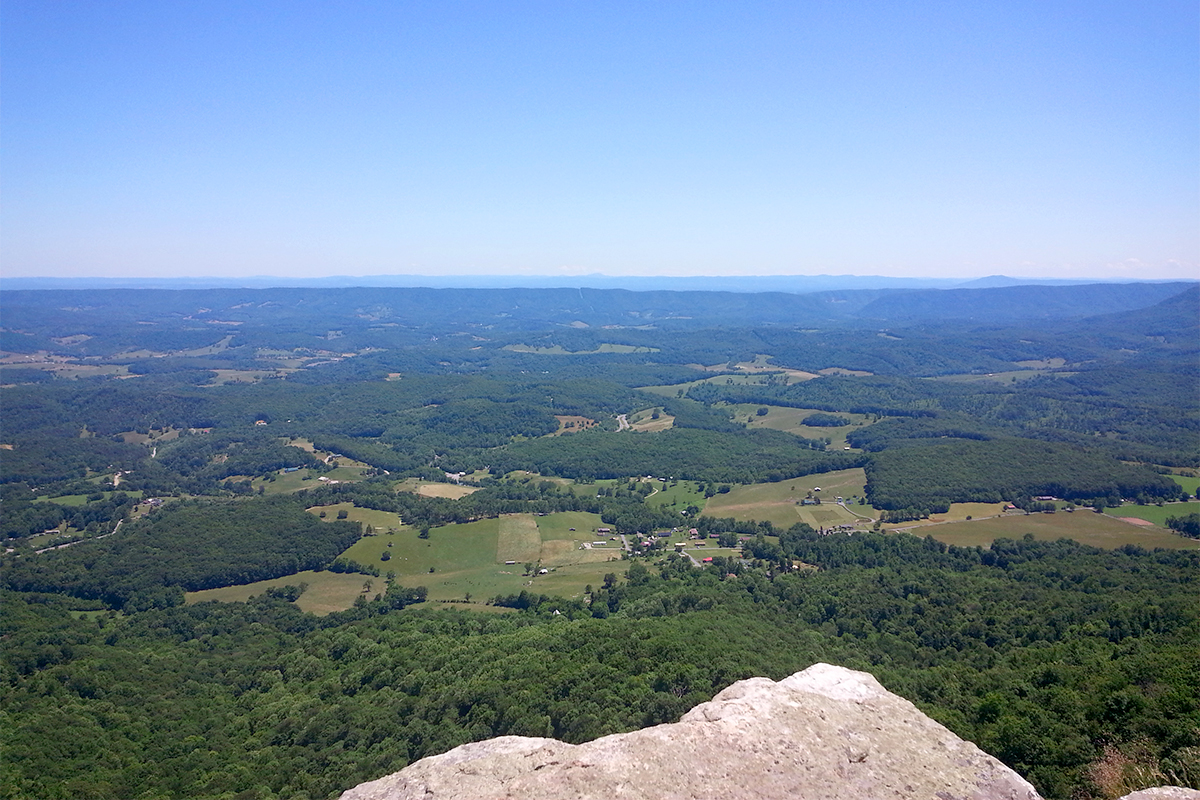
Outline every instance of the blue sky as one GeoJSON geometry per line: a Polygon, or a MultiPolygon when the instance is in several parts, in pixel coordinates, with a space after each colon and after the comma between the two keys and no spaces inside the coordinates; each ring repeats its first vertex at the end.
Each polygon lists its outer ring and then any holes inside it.
{"type": "Polygon", "coordinates": [[[1200,277],[1200,13],[1195,2],[861,2],[182,2],[6,0],[0,8],[0,264],[4,276],[172,276],[442,274],[766,275],[837,274],[973,277],[998,273],[1036,277],[1200,277]]]}

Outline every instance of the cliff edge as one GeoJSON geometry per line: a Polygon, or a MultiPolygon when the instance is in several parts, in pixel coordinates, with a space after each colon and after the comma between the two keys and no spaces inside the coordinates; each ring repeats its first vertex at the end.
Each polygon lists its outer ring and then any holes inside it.
{"type": "Polygon", "coordinates": [[[777,683],[763,677],[740,681],[687,713],[680,722],[602,738],[577,746],[550,739],[508,736],[461,746],[441,755],[423,759],[394,774],[347,791],[341,800],[552,800],[644,800],[860,800],[866,798],[939,798],[943,800],[1037,800],[1035,788],[1009,768],[924,715],[912,703],[886,691],[870,674],[819,663],[777,683]]]}

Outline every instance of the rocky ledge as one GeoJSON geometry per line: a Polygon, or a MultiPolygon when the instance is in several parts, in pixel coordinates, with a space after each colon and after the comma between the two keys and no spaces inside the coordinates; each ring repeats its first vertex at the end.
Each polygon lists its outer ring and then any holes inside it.
{"type": "MultiPolygon", "coordinates": [[[[776,683],[763,677],[738,682],[686,714],[680,722],[602,738],[577,746],[550,739],[508,736],[462,746],[443,754],[423,759],[394,774],[347,791],[340,800],[862,800],[869,798],[924,798],[944,800],[1039,800],[1035,788],[1006,766],[924,715],[910,702],[886,691],[870,674],[820,663],[776,683]]],[[[1183,790],[1177,797],[1200,800],[1200,792],[1183,790]]]]}

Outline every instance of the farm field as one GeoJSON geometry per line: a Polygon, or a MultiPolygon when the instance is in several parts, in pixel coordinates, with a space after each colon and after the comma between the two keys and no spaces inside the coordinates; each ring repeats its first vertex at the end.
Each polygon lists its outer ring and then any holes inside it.
{"type": "Polygon", "coordinates": [[[987,382],[1012,384],[1021,382],[1044,375],[1055,375],[1061,377],[1069,377],[1078,373],[1072,372],[1065,372],[1043,368],[1031,368],[1027,369],[1007,371],[984,374],[956,374],[936,377],[931,380],[965,383],[982,383],[987,382]]]}
{"type": "Polygon", "coordinates": [[[1073,513],[1014,515],[997,518],[923,526],[912,529],[912,534],[920,536],[930,535],[939,541],[960,546],[988,546],[997,538],[1019,539],[1026,534],[1032,534],[1035,539],[1053,541],[1062,538],[1072,539],[1083,544],[1110,549],[1130,544],[1149,549],[1159,547],[1175,549],[1200,549],[1200,541],[1185,538],[1159,528],[1131,524],[1108,516],[1087,511],[1077,511],[1073,513]]]}
{"type": "Polygon", "coordinates": [[[702,562],[706,558],[720,556],[728,558],[735,558],[740,556],[740,549],[732,548],[704,547],[700,548],[692,547],[684,547],[683,552],[691,555],[698,561],[702,562]]]}
{"type": "Polygon", "coordinates": [[[469,592],[474,600],[484,600],[497,594],[512,594],[525,588],[542,593],[578,595],[588,583],[598,584],[608,572],[624,573],[624,566],[612,562],[621,560],[620,544],[594,549],[580,549],[581,542],[599,539],[594,529],[602,524],[598,515],[581,512],[565,512],[539,517],[529,514],[506,515],[499,518],[433,528],[428,539],[420,539],[416,530],[399,525],[397,514],[340,505],[309,509],[314,514],[324,509],[327,521],[336,519],[337,510],[348,510],[347,519],[373,525],[378,534],[364,537],[341,554],[342,558],[378,568],[382,576],[394,571],[399,582],[407,586],[426,585],[430,600],[462,600],[469,592]],[[553,571],[545,575],[523,576],[525,562],[553,571]],[[383,561],[385,551],[391,558],[383,561]]]}
{"type": "Polygon", "coordinates": [[[564,349],[560,344],[548,347],[538,347],[520,344],[507,345],[502,349],[514,352],[543,355],[583,355],[613,353],[626,354],[659,352],[659,348],[606,343],[602,343],[592,350],[578,351],[571,351],[564,349]]]}
{"type": "Polygon", "coordinates": [[[1167,517],[1181,517],[1193,513],[1200,513],[1200,501],[1190,501],[1181,503],[1170,503],[1162,506],[1152,505],[1140,505],[1126,504],[1116,508],[1109,508],[1105,510],[1105,515],[1119,518],[1125,517],[1145,520],[1154,524],[1165,528],[1167,517]]]}
{"type": "Polygon", "coordinates": [[[1196,495],[1200,488],[1200,477],[1195,477],[1172,474],[1169,477],[1177,483],[1191,495],[1196,495]]]}
{"type": "MultiPolygon", "coordinates": [[[[777,482],[734,487],[729,493],[716,495],[708,500],[704,507],[704,514],[715,517],[731,517],[741,520],[769,521],[785,529],[799,522],[804,522],[816,528],[842,524],[853,524],[861,519],[832,501],[840,495],[850,504],[851,498],[862,494],[865,481],[864,471],[860,468],[800,477],[777,482]],[[798,506],[809,491],[821,487],[822,504],[818,506],[798,506]]],[[[850,505],[859,515],[873,516],[872,510],[867,506],[850,505]]]]}
{"type": "Polygon", "coordinates": [[[252,479],[252,489],[256,491],[261,486],[266,494],[290,493],[315,486],[322,477],[330,481],[351,482],[362,480],[364,468],[353,466],[340,466],[331,471],[319,472],[305,468],[292,472],[277,472],[272,474],[273,480],[256,477],[252,479]]]}
{"type": "Polygon", "coordinates": [[[455,484],[435,483],[423,483],[417,486],[416,493],[423,496],[456,499],[467,496],[479,489],[475,487],[455,484]]]}
{"type": "Polygon", "coordinates": [[[237,586],[233,586],[186,593],[185,602],[191,604],[209,601],[234,602],[244,602],[255,596],[262,594],[269,588],[308,583],[306,590],[295,603],[300,610],[320,616],[350,608],[358,597],[364,595],[363,588],[367,579],[372,582],[372,589],[365,594],[369,598],[384,591],[385,583],[383,579],[357,574],[343,574],[328,572],[303,571],[289,576],[237,586]]]}
{"type": "Polygon", "coordinates": [[[265,480],[260,477],[253,479],[252,486],[255,491],[261,486],[266,494],[292,493],[307,488],[311,488],[315,479],[315,473],[308,469],[303,469],[293,472],[277,473],[272,476],[275,480],[265,480]]]}
{"type": "MultiPolygon", "coordinates": [[[[766,379],[765,374],[733,374],[707,377],[676,384],[639,387],[639,391],[644,391],[668,397],[683,396],[679,393],[685,393],[693,387],[699,385],[709,383],[720,385],[737,385],[741,384],[756,385],[765,383],[766,379]]],[[[717,367],[711,368],[700,367],[699,369],[718,369],[717,367]]]]}
{"type": "Polygon", "coordinates": [[[633,430],[641,432],[653,432],[665,430],[672,427],[674,423],[674,417],[665,413],[661,406],[638,411],[628,416],[628,421],[633,430]],[[658,418],[653,417],[657,412],[658,418]]]}
{"type": "Polygon", "coordinates": [[[862,414],[840,413],[836,414],[851,420],[851,425],[835,427],[807,426],[802,424],[802,420],[814,413],[828,413],[813,409],[806,409],[778,406],[764,406],[769,409],[768,414],[761,416],[757,415],[758,404],[731,404],[724,407],[732,411],[736,420],[746,419],[749,428],[768,428],[786,432],[810,439],[831,438],[831,449],[841,449],[846,446],[846,434],[870,424],[871,416],[862,414]]]}
{"type": "Polygon", "coordinates": [[[215,375],[210,382],[203,385],[214,386],[232,384],[246,384],[257,383],[268,378],[280,378],[291,372],[295,372],[295,369],[280,369],[271,368],[256,370],[224,369],[213,369],[215,375]]]}
{"type": "Polygon", "coordinates": [[[698,484],[694,482],[686,481],[669,482],[658,482],[659,490],[645,499],[647,504],[658,506],[676,506],[681,510],[692,504],[702,508],[705,503],[703,492],[697,488],[698,484]]]}
{"type": "MultiPolygon", "coordinates": [[[[36,498],[35,502],[52,502],[58,505],[72,507],[81,507],[87,504],[87,494],[72,494],[52,497],[48,495],[43,495],[36,498]]],[[[140,490],[124,491],[119,489],[117,490],[108,490],[100,492],[106,500],[110,499],[113,494],[120,492],[132,499],[141,499],[143,492],[140,490]]]]}
{"type": "MultiPolygon", "coordinates": [[[[927,519],[907,521],[900,523],[883,525],[887,529],[901,528],[906,529],[952,522],[963,522],[969,519],[979,520],[991,517],[997,517],[1005,514],[1004,507],[1008,504],[998,503],[957,503],[951,505],[948,512],[932,515],[927,519]]],[[[1013,512],[1009,511],[1008,516],[1026,516],[1021,512],[1013,512]]]]}
{"type": "Polygon", "coordinates": [[[438,497],[456,499],[466,496],[478,490],[477,487],[457,484],[423,481],[416,478],[409,478],[397,483],[395,487],[395,491],[405,491],[428,497],[438,497]]]}

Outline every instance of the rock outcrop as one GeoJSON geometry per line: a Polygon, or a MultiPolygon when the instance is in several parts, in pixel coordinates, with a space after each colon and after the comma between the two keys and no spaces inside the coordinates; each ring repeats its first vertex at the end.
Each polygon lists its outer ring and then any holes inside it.
{"type": "Polygon", "coordinates": [[[426,758],[393,775],[358,786],[342,795],[342,800],[568,800],[700,800],[805,800],[885,798],[939,798],[943,800],[1037,800],[1035,789],[1009,768],[924,715],[911,703],[886,691],[871,675],[819,663],[777,683],[763,677],[738,682],[686,714],[680,722],[602,738],[577,746],[550,739],[507,736],[462,746],[443,754],[426,758]]]}
{"type": "MultiPolygon", "coordinates": [[[[602,738],[577,746],[550,739],[507,736],[462,746],[415,763],[397,773],[346,791],[340,800],[860,800],[916,798],[923,800],[1041,800],[1034,788],[1012,770],[924,715],[912,703],[886,691],[870,674],[819,663],[777,683],[763,677],[738,682],[686,714],[680,722],[602,738]]],[[[1120,800],[1200,800],[1200,791],[1167,787],[1136,792],[1120,800]]]]}

